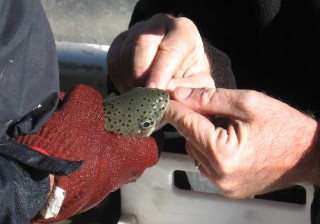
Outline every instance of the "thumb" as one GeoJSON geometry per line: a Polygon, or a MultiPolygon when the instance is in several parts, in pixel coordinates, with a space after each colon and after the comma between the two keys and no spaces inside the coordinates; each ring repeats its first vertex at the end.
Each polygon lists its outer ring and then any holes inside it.
{"type": "Polygon", "coordinates": [[[172,94],[173,99],[181,103],[195,111],[201,114],[208,115],[218,115],[231,117],[240,119],[244,119],[247,117],[243,110],[240,103],[241,94],[241,90],[235,90],[219,88],[191,88],[179,87],[174,90],[172,94]]]}
{"type": "Polygon", "coordinates": [[[215,139],[215,127],[211,121],[206,117],[200,114],[185,106],[179,102],[171,100],[168,108],[164,116],[164,120],[165,120],[176,128],[179,133],[187,140],[193,142],[197,147],[202,148],[206,148],[205,145],[208,139],[215,139]]]}

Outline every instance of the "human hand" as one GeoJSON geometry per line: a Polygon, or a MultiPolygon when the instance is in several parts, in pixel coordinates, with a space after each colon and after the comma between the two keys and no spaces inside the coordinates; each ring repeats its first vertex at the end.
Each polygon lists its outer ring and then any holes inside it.
{"type": "Polygon", "coordinates": [[[81,167],[74,172],[66,176],[55,176],[55,185],[67,191],[66,196],[59,213],[56,218],[44,219],[40,217],[35,221],[39,222],[53,222],[69,218],[69,217],[87,210],[98,204],[102,200],[111,192],[118,189],[123,184],[136,180],[143,173],[145,169],[157,163],[159,154],[159,144],[153,137],[143,138],[131,138],[121,137],[117,134],[105,131],[104,126],[104,115],[102,99],[101,95],[96,91],[90,87],[83,85],[79,85],[69,94],[64,97],[61,108],[54,113],[44,127],[35,134],[17,138],[14,140],[35,149],[42,149],[48,153],[53,157],[74,161],[83,161],[81,167]]]}
{"type": "Polygon", "coordinates": [[[264,94],[250,90],[202,89],[177,88],[173,93],[173,98],[177,101],[172,101],[164,118],[175,127],[186,140],[186,150],[193,159],[200,162],[199,171],[209,178],[213,184],[219,188],[225,196],[235,198],[242,198],[286,187],[301,182],[318,183],[319,178],[317,165],[319,156],[315,149],[318,137],[318,123],[310,117],[279,101],[264,94]]]}
{"type": "Polygon", "coordinates": [[[136,24],[126,31],[117,36],[109,48],[107,59],[108,71],[112,81],[120,93],[126,92],[136,86],[145,86],[154,88],[167,89],[173,90],[176,86],[201,87],[215,87],[215,84],[210,74],[211,74],[209,62],[204,50],[202,39],[196,27],[192,21],[183,17],[176,18],[165,14],[158,14],[147,20],[136,24]]]}

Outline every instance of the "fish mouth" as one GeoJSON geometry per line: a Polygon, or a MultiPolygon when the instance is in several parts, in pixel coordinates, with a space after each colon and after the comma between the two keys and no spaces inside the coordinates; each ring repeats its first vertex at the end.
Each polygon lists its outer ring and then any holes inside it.
{"type": "Polygon", "coordinates": [[[163,120],[161,120],[155,127],[153,131],[152,130],[152,134],[157,131],[164,127],[167,123],[168,124],[169,123],[163,120]]]}

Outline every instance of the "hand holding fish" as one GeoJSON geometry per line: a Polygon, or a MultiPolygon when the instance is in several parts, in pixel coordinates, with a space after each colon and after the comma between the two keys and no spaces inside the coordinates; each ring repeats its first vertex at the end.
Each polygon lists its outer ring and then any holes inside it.
{"type": "Polygon", "coordinates": [[[164,118],[175,127],[186,139],[186,149],[190,156],[200,164],[199,169],[201,173],[209,178],[226,196],[234,198],[243,198],[290,186],[300,182],[307,182],[320,186],[319,173],[318,132],[318,123],[312,118],[277,100],[259,92],[247,90],[203,89],[177,88],[173,93],[173,99],[170,103],[164,118]]]}
{"type": "Polygon", "coordinates": [[[89,86],[82,85],[78,85],[73,91],[65,96],[58,109],[50,118],[43,128],[34,134],[21,137],[15,139],[16,141],[33,149],[40,149],[53,157],[66,160],[77,161],[83,161],[79,169],[67,176],[55,176],[54,184],[67,191],[65,198],[60,211],[57,217],[43,220],[40,216],[37,221],[46,222],[53,222],[65,219],[71,216],[85,211],[96,205],[101,201],[111,192],[116,190],[124,184],[136,180],[144,171],[147,168],[154,165],[158,160],[160,144],[159,139],[151,137],[143,138],[123,138],[118,134],[105,131],[105,115],[103,110],[102,97],[99,93],[89,86]]]}
{"type": "Polygon", "coordinates": [[[120,34],[112,43],[108,52],[107,62],[109,74],[114,84],[120,93],[124,93],[136,86],[144,86],[148,87],[173,90],[177,86],[202,87],[216,87],[211,74],[211,70],[207,56],[205,52],[202,39],[196,27],[192,21],[183,17],[176,18],[165,14],[158,14],[145,21],[137,23],[128,30],[120,34]]]}

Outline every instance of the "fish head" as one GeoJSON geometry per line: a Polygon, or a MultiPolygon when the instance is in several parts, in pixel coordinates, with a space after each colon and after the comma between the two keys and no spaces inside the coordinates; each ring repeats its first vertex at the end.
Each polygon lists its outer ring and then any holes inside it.
{"type": "Polygon", "coordinates": [[[146,137],[151,135],[156,128],[160,123],[169,103],[169,95],[166,90],[138,87],[121,95],[116,96],[114,95],[104,100],[105,122],[105,130],[117,132],[122,136],[146,137]]]}

